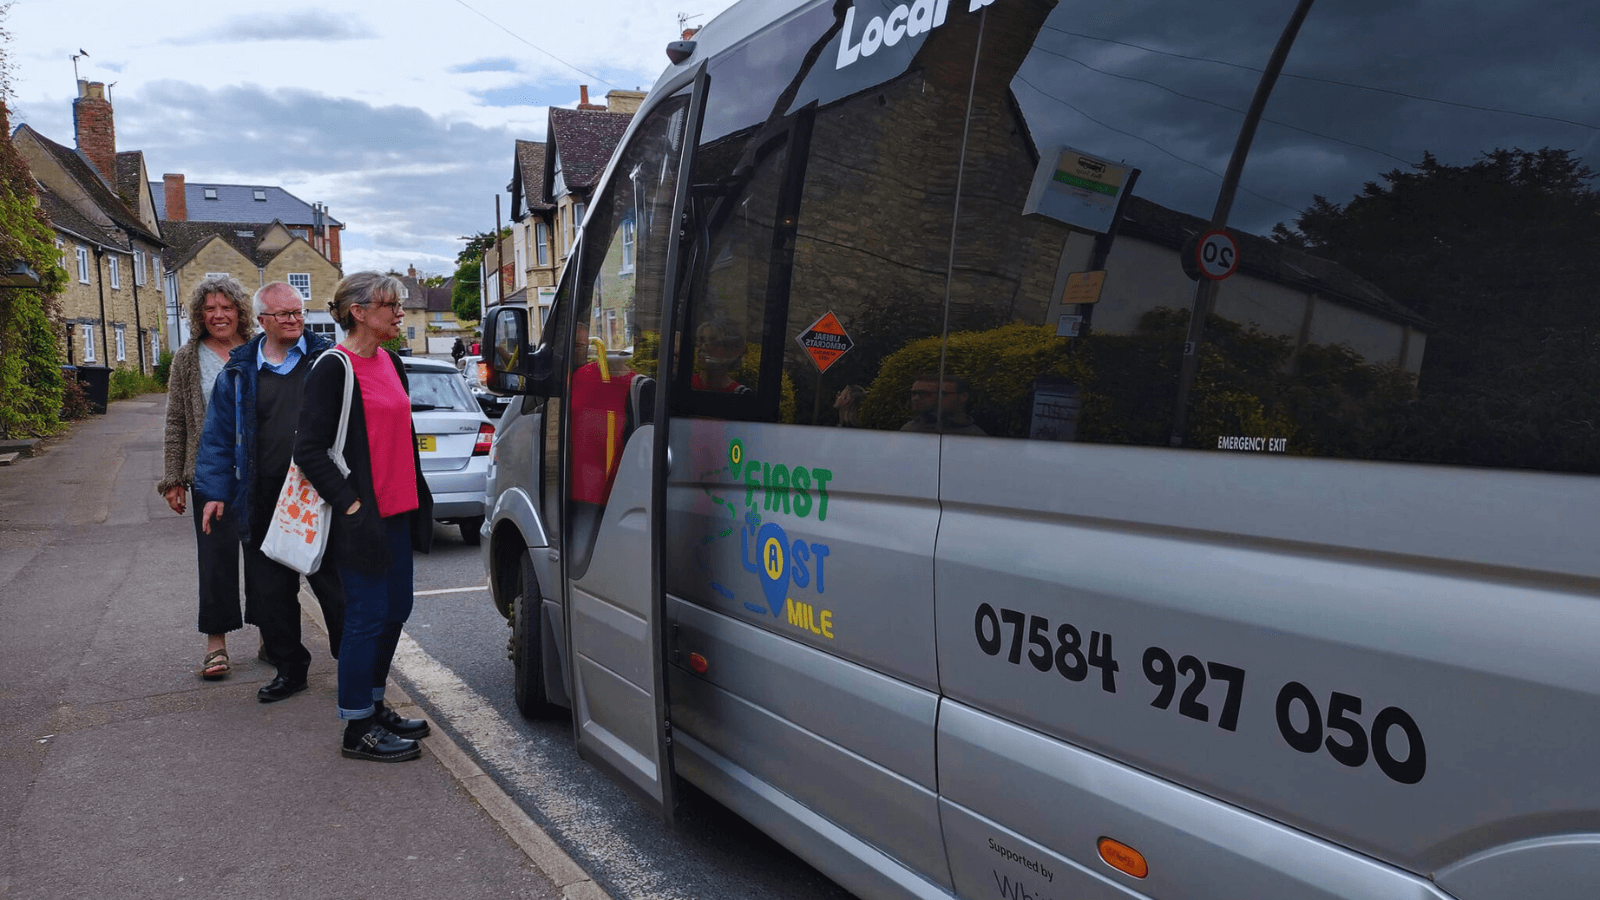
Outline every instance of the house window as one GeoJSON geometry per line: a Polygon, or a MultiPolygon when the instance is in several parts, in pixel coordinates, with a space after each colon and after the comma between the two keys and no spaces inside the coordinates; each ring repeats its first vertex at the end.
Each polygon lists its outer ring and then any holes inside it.
{"type": "Polygon", "coordinates": [[[81,339],[84,349],[84,354],[83,358],[85,362],[93,362],[96,358],[96,353],[94,331],[92,324],[88,323],[81,323],[80,328],[81,339]]]}
{"type": "Polygon", "coordinates": [[[145,256],[143,251],[135,249],[133,256],[133,273],[135,285],[143,285],[145,282],[145,256]]]}
{"type": "Polygon", "coordinates": [[[90,272],[89,253],[88,249],[78,245],[76,252],[78,267],[78,279],[80,283],[86,284],[90,283],[90,272]]]}
{"type": "Polygon", "coordinates": [[[125,361],[127,357],[126,352],[126,329],[125,325],[115,325],[114,330],[116,361],[125,361]]]}
{"type": "Polygon", "coordinates": [[[116,254],[108,254],[109,283],[111,288],[115,290],[120,289],[120,270],[119,259],[116,254]]]}
{"type": "Polygon", "coordinates": [[[634,263],[636,228],[634,221],[630,218],[623,221],[621,231],[621,261],[619,274],[628,274],[634,270],[634,263]]]}
{"type": "Polygon", "coordinates": [[[254,200],[260,202],[265,202],[267,199],[266,191],[262,189],[254,189],[253,194],[254,200]]]}
{"type": "Polygon", "coordinates": [[[574,231],[582,225],[586,210],[586,203],[579,202],[574,204],[574,231]]]}
{"type": "Polygon", "coordinates": [[[293,228],[289,230],[293,236],[304,240],[309,239],[309,230],[305,228],[293,228]]]}
{"type": "Polygon", "coordinates": [[[517,283],[519,286],[523,283],[523,279],[526,267],[525,262],[526,253],[525,248],[521,246],[517,246],[515,250],[515,271],[517,283]]]}
{"type": "Polygon", "coordinates": [[[415,326],[407,326],[407,340],[414,340],[416,336],[416,331],[415,326]]]}
{"type": "Polygon", "coordinates": [[[150,329],[151,351],[151,359],[153,363],[160,360],[161,355],[160,344],[160,332],[154,329],[150,329]]]}
{"type": "Polygon", "coordinates": [[[549,243],[549,228],[547,224],[540,222],[535,225],[535,233],[537,266],[544,267],[549,265],[550,248],[549,243]]]}
{"type": "Polygon", "coordinates": [[[218,193],[216,188],[203,188],[203,196],[205,200],[218,200],[218,193]]]}
{"type": "Polygon", "coordinates": [[[288,283],[299,291],[304,301],[311,301],[311,296],[310,277],[309,273],[288,273],[288,283]]]}
{"type": "Polygon", "coordinates": [[[572,223],[572,208],[568,207],[563,229],[563,258],[571,254],[574,229],[572,223]]]}
{"type": "Polygon", "coordinates": [[[436,323],[443,323],[443,312],[433,312],[432,315],[432,321],[436,323]]]}

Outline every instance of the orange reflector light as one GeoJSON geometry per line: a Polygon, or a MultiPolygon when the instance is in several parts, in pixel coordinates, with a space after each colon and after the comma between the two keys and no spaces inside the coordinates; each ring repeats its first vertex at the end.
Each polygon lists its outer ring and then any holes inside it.
{"type": "Polygon", "coordinates": [[[1099,854],[1108,865],[1135,878],[1145,878],[1148,873],[1148,865],[1142,854],[1130,847],[1113,839],[1102,837],[1098,843],[1099,854]]]}
{"type": "Polygon", "coordinates": [[[708,669],[708,663],[705,657],[698,653],[691,653],[689,659],[689,663],[691,670],[697,674],[703,675],[707,673],[708,669]]]}

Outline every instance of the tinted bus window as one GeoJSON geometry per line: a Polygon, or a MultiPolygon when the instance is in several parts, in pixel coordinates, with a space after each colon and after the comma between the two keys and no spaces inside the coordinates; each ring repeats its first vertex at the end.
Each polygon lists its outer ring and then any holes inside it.
{"type": "Polygon", "coordinates": [[[860,39],[843,28],[847,12],[824,4],[757,38],[712,68],[706,122],[696,164],[695,184],[715,187],[696,199],[703,233],[686,330],[693,352],[677,400],[680,412],[801,424],[863,426],[897,430],[911,421],[907,396],[894,397],[895,412],[874,419],[863,413],[876,401],[869,389],[885,359],[911,344],[936,344],[943,329],[955,191],[960,165],[963,118],[977,37],[974,28],[944,28],[904,38],[841,67],[841,46],[860,39]]]}
{"type": "MultiPolygon", "coordinates": [[[[1230,29],[1218,32],[1214,8],[1122,4],[1089,8],[1031,0],[1000,0],[969,16],[983,28],[963,169],[944,368],[983,433],[1019,438],[1174,446],[1215,452],[1339,457],[1600,472],[1600,306],[1586,300],[1600,265],[1592,224],[1600,207],[1589,167],[1597,131],[1590,91],[1571,82],[1594,78],[1595,19],[1563,17],[1561,6],[1484,8],[1442,19],[1413,7],[1313,7],[1266,108],[1227,226],[1239,259],[1211,304],[1185,414],[1178,417],[1179,382],[1196,285],[1181,262],[1207,227],[1245,108],[1290,10],[1280,2],[1229,8],[1230,29]]],[[[871,393],[907,391],[915,364],[886,360],[871,393]]]]}

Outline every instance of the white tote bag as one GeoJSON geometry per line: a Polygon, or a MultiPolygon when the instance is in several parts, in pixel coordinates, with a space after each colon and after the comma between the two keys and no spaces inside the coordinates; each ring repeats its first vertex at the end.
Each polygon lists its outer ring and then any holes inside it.
{"type": "MultiPolygon", "coordinates": [[[[264,555],[302,574],[312,574],[318,570],[325,554],[332,517],[331,505],[322,499],[298,465],[291,462],[284,484],[279,493],[271,521],[261,543],[261,550],[264,555]]],[[[338,350],[330,349],[323,356],[336,356],[345,369],[342,410],[334,443],[328,454],[343,475],[350,474],[343,457],[350,415],[354,377],[349,361],[338,350]]]]}

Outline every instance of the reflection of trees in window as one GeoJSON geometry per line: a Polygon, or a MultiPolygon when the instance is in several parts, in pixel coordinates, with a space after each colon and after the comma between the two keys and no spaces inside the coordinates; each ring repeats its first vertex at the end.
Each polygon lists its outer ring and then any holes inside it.
{"type": "MultiPolygon", "coordinates": [[[[1136,334],[1096,334],[1076,339],[1056,337],[1051,327],[1014,323],[981,331],[952,331],[945,346],[944,371],[971,383],[970,406],[975,423],[992,436],[1028,437],[1040,380],[1075,386],[1082,402],[1075,436],[1081,441],[1166,446],[1171,419],[1176,359],[1170,348],[1185,333],[1188,312],[1162,308],[1147,314],[1136,334]]],[[[1390,367],[1371,365],[1343,347],[1313,345],[1301,348],[1295,372],[1288,371],[1294,341],[1213,316],[1194,395],[1188,437],[1193,446],[1216,446],[1218,436],[1266,436],[1286,438],[1291,453],[1370,458],[1386,440],[1413,397],[1413,381],[1390,367]]],[[[939,369],[940,340],[929,336],[886,356],[861,410],[863,425],[896,429],[911,416],[907,395],[916,374],[939,369]]]]}
{"type": "Polygon", "coordinates": [[[1414,171],[1392,170],[1342,206],[1320,197],[1297,218],[1295,232],[1278,225],[1273,234],[1280,241],[1338,261],[1390,292],[1437,324],[1423,363],[1417,400],[1389,423],[1385,456],[1429,461],[1600,472],[1600,304],[1594,303],[1594,285],[1600,282],[1600,196],[1591,186],[1595,174],[1569,151],[1548,148],[1537,151],[1495,149],[1468,165],[1445,165],[1429,153],[1414,171]]]}

